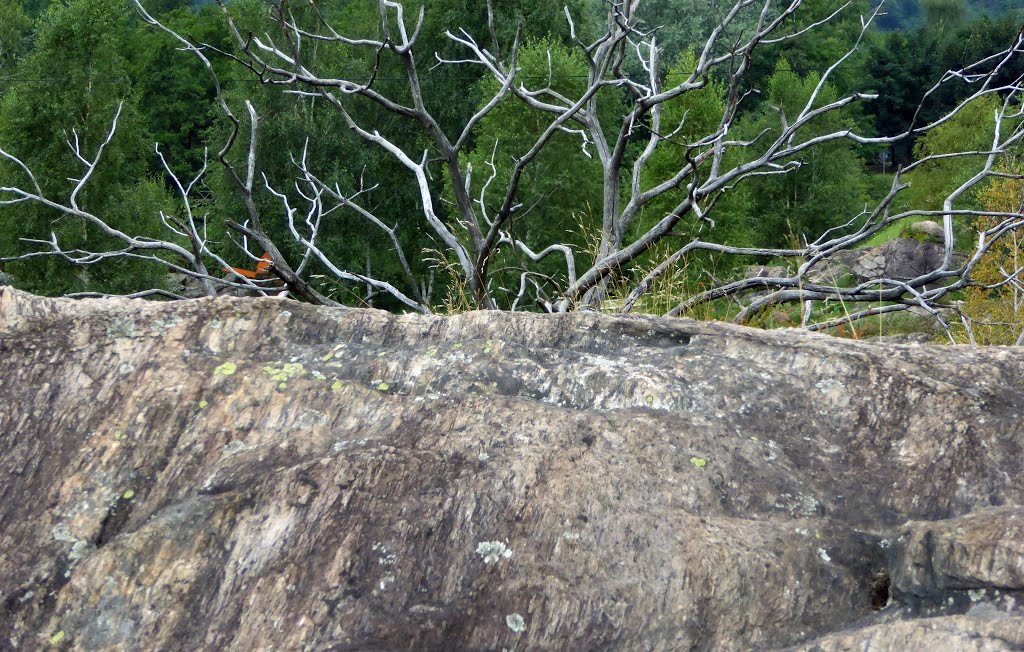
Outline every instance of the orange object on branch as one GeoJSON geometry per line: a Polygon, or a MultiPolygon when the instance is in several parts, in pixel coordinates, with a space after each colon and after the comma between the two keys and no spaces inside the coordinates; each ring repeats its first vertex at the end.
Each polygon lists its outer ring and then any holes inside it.
{"type": "Polygon", "coordinates": [[[233,272],[245,278],[252,279],[265,279],[270,278],[269,268],[271,264],[271,260],[268,252],[264,252],[257,265],[255,271],[233,267],[229,268],[223,268],[225,272],[233,272]]]}

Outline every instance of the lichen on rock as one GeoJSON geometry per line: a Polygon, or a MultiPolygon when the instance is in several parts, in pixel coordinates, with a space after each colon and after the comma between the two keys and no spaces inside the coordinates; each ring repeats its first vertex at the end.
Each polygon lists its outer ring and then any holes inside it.
{"type": "Polygon", "coordinates": [[[722,324],[589,314],[513,315],[492,311],[442,317],[321,308],[273,299],[166,302],[42,299],[4,288],[0,318],[0,631],[23,650],[58,645],[78,649],[781,649],[816,650],[1003,649],[1024,646],[1024,466],[1024,353],[1016,350],[870,344],[786,331],[761,332],[722,324]]]}

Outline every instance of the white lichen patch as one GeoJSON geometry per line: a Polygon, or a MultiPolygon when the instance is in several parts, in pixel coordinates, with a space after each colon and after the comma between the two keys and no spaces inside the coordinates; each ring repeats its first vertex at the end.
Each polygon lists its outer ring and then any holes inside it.
{"type": "Polygon", "coordinates": [[[506,616],[505,621],[509,629],[518,634],[526,631],[526,625],[524,617],[517,613],[513,613],[506,616]]]}
{"type": "Polygon", "coordinates": [[[827,552],[824,548],[818,548],[817,551],[819,557],[826,563],[831,562],[831,558],[827,552]]]}
{"type": "Polygon", "coordinates": [[[317,426],[325,425],[329,420],[326,414],[317,410],[306,410],[296,419],[295,428],[300,429],[310,429],[317,426]]]}
{"type": "Polygon", "coordinates": [[[509,560],[512,556],[512,551],[505,543],[498,541],[492,541],[488,542],[479,542],[475,552],[481,556],[485,564],[489,565],[497,562],[503,557],[509,560]]]}
{"type": "Polygon", "coordinates": [[[366,445],[368,441],[367,439],[361,439],[357,440],[345,440],[337,441],[332,447],[332,451],[335,453],[343,452],[353,446],[361,447],[366,445]]]}
{"type": "Polygon", "coordinates": [[[135,336],[137,331],[136,321],[129,319],[121,318],[114,321],[107,329],[107,337],[116,338],[126,337],[130,338],[135,336]]]}
{"type": "Polygon", "coordinates": [[[237,454],[244,451],[253,450],[255,446],[246,445],[242,440],[233,440],[224,446],[222,454],[226,456],[237,454]]]}
{"type": "Polygon", "coordinates": [[[800,496],[800,510],[803,515],[808,516],[813,516],[817,514],[819,510],[819,503],[813,496],[800,496]]]}
{"type": "Polygon", "coordinates": [[[849,404],[850,398],[849,392],[842,382],[833,378],[821,379],[815,386],[828,400],[837,405],[845,405],[849,404]]]}
{"type": "Polygon", "coordinates": [[[94,545],[87,541],[83,540],[76,540],[68,556],[70,562],[75,563],[81,560],[90,554],[94,548],[94,545]]]}
{"type": "MultiPolygon", "coordinates": [[[[94,548],[93,544],[87,541],[74,536],[66,524],[60,523],[53,528],[52,533],[54,539],[60,542],[72,544],[68,557],[72,567],[84,558],[89,555],[94,548]]],[[[67,574],[70,575],[70,567],[67,574]]]]}
{"type": "Polygon", "coordinates": [[[834,379],[823,379],[815,384],[815,386],[819,391],[826,393],[843,391],[844,387],[842,383],[834,379]]]}
{"type": "MultiPolygon", "coordinates": [[[[151,332],[151,336],[155,337],[160,335],[161,332],[170,328],[177,326],[181,321],[177,316],[172,316],[166,319],[157,319],[150,323],[151,332]]],[[[220,323],[217,319],[207,325],[212,329],[220,327],[220,323]]]]}

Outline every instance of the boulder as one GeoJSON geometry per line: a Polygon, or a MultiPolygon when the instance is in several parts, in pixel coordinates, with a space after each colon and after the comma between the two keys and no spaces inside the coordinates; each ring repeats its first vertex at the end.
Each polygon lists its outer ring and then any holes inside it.
{"type": "Polygon", "coordinates": [[[762,265],[752,265],[745,268],[744,273],[744,278],[789,278],[793,273],[784,266],[762,265]]]}
{"type": "Polygon", "coordinates": [[[944,255],[944,247],[934,242],[912,238],[897,238],[881,245],[860,251],[850,266],[851,272],[861,281],[880,278],[905,281],[924,275],[941,267],[944,255]]]}
{"type": "Polygon", "coordinates": [[[844,282],[846,277],[851,274],[849,264],[846,263],[841,256],[837,254],[829,258],[822,260],[817,263],[808,271],[807,278],[811,283],[835,286],[841,286],[844,282]]]}
{"type": "Polygon", "coordinates": [[[918,237],[917,239],[928,240],[932,242],[942,244],[945,238],[943,225],[930,220],[926,220],[914,223],[909,226],[909,232],[913,235],[918,237]]]}
{"type": "Polygon", "coordinates": [[[863,343],[792,331],[763,332],[724,324],[593,314],[544,315],[483,312],[437,317],[315,307],[277,299],[206,299],[177,302],[43,299],[0,287],[0,648],[35,650],[49,645],[79,650],[720,649],[1000,649],[1021,644],[1020,517],[1024,496],[1024,356],[1017,350],[863,343]]]}

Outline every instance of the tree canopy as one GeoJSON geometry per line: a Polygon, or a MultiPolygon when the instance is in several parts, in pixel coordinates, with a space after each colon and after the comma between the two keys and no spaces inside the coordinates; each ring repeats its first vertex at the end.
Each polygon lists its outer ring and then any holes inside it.
{"type": "MultiPolygon", "coordinates": [[[[869,289],[819,287],[802,275],[829,254],[861,245],[897,219],[953,219],[951,204],[979,212],[986,204],[974,191],[1018,149],[1021,63],[1016,5],[955,0],[890,1],[882,16],[868,0],[755,4],[715,0],[572,1],[564,5],[532,0],[299,2],[255,0],[222,2],[0,0],[0,146],[6,155],[0,170],[0,271],[19,286],[44,294],[147,292],[170,297],[197,283],[204,291],[286,292],[303,300],[407,310],[637,308],[656,278],[678,278],[678,287],[668,289],[675,314],[724,299],[719,316],[748,317],[777,302],[834,297],[911,306],[917,298],[885,282],[869,289]],[[775,261],[798,275],[774,287],[768,304],[730,300],[758,285],[738,278],[747,265],[775,261]],[[252,280],[230,270],[253,269],[265,254],[272,277],[252,280]]],[[[964,246],[968,220],[959,220],[947,248],[964,246]]],[[[970,282],[951,268],[937,271],[953,285],[970,282]]],[[[938,306],[956,287],[928,299],[938,306]]]]}

